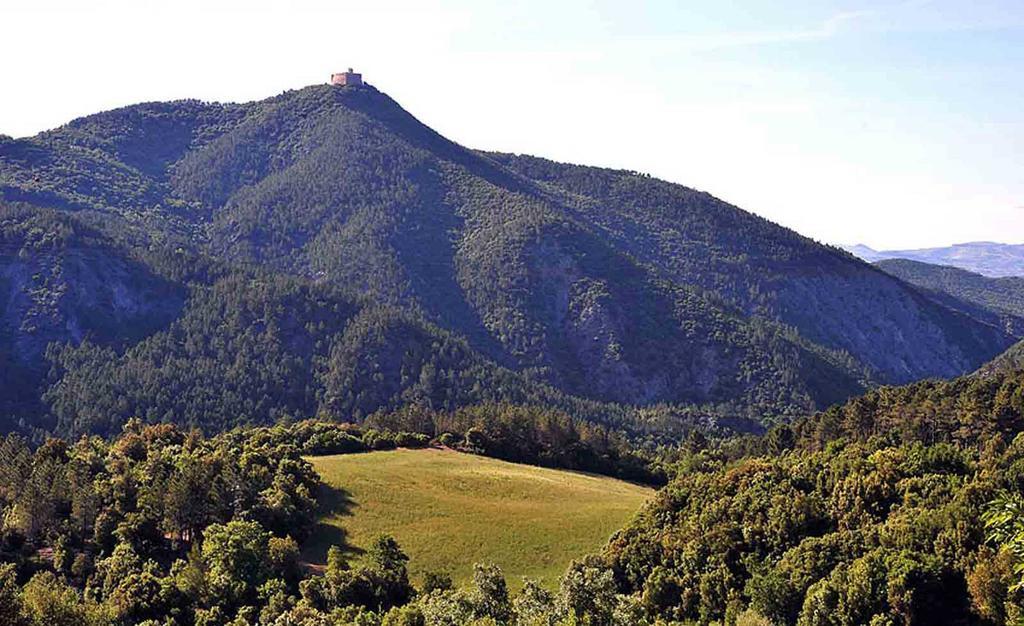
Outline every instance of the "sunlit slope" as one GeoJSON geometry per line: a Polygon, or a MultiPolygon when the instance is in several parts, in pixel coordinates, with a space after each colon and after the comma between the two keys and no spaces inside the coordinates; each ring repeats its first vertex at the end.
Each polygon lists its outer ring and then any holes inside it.
{"type": "Polygon", "coordinates": [[[600,549],[614,531],[621,527],[652,493],[651,489],[605,477],[517,464],[449,451],[431,449],[392,451],[310,458],[328,487],[326,516],[305,549],[307,559],[321,563],[330,544],[343,544],[355,559],[374,537],[382,532],[395,536],[410,558],[410,571],[415,583],[428,571],[449,573],[457,583],[468,580],[474,562],[492,562],[502,567],[511,585],[518,587],[523,576],[541,579],[550,588],[572,559],[600,549]]]}

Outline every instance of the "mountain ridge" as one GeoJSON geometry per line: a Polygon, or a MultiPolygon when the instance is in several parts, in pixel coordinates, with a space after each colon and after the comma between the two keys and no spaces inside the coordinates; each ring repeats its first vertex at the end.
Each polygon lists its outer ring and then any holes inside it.
{"type": "MultiPolygon", "coordinates": [[[[250,268],[331,286],[424,320],[466,340],[470,350],[484,360],[581,399],[623,405],[727,406],[737,416],[797,415],[842,400],[877,382],[900,382],[973,370],[1009,345],[1012,338],[998,328],[941,305],[881,271],[702,192],[631,172],[562,164],[536,157],[474,151],[443,138],[376,88],[321,85],[242,105],[187,101],[137,105],[89,116],[32,138],[0,142],[0,198],[53,211],[103,232],[134,256],[145,257],[184,284],[216,282],[191,269],[195,262],[223,268],[250,268]]],[[[405,374],[393,359],[360,385],[403,389],[405,374]]],[[[254,355],[225,352],[220,358],[258,368],[254,355]]],[[[199,325],[230,345],[231,337],[205,322],[199,325]]],[[[112,362],[123,368],[141,367],[122,355],[112,362]]],[[[22,321],[8,308],[11,328],[22,321]]],[[[157,335],[176,332],[166,323],[157,335]]]]}
{"type": "Polygon", "coordinates": [[[917,286],[949,308],[960,311],[991,324],[1003,327],[1014,337],[1024,337],[1024,277],[989,277],[952,266],[934,265],[906,259],[889,259],[876,262],[875,266],[907,282],[917,286]]]}

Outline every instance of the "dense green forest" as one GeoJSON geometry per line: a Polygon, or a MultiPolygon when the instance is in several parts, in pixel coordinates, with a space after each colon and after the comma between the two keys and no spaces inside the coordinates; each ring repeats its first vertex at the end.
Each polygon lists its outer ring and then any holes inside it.
{"type": "MultiPolygon", "coordinates": [[[[404,623],[416,608],[389,612],[389,608],[408,604],[418,592],[408,582],[404,556],[394,540],[383,537],[358,562],[348,563],[332,551],[322,576],[299,561],[299,545],[312,531],[325,487],[302,455],[350,453],[434,444],[518,461],[599,472],[642,480],[665,481],[659,459],[639,454],[612,433],[546,410],[493,405],[443,414],[415,408],[371,417],[373,425],[407,425],[415,430],[396,431],[314,421],[271,427],[238,429],[210,438],[166,424],[146,426],[132,419],[112,441],[86,435],[72,444],[53,438],[32,450],[23,438],[12,434],[0,442],[0,506],[4,512],[0,554],[0,623],[55,626],[87,624],[260,624],[381,623],[404,623]],[[421,431],[443,432],[432,438],[421,431]]],[[[437,613],[467,610],[461,592],[448,591],[442,578],[433,576],[419,592],[422,598],[434,591],[437,613]]],[[[476,577],[489,595],[504,589],[504,582],[492,567],[480,566],[476,577]]],[[[548,593],[529,585],[522,598],[548,593]]],[[[506,617],[512,615],[508,597],[494,596],[505,604],[506,617]]]]}
{"type": "Polygon", "coordinates": [[[638,173],[560,164],[531,157],[474,152],[441,137],[372,86],[339,87],[312,86],[246,105],[185,101],[143,104],[92,115],[31,138],[0,140],[0,393],[4,430],[115,433],[129,416],[215,430],[239,424],[270,423],[284,415],[352,419],[414,401],[442,411],[482,401],[545,403],[606,423],[640,420],[645,426],[700,422],[769,423],[822,409],[876,385],[971,372],[1013,343],[1015,330],[952,308],[834,248],[823,246],[708,195],[638,173]]]}
{"type": "Polygon", "coordinates": [[[50,439],[33,448],[15,434],[0,443],[0,500],[4,519],[0,555],[0,621],[34,626],[160,624],[248,625],[665,624],[1012,624],[1024,617],[1024,374],[1017,372],[882,389],[791,425],[779,425],[763,437],[745,436],[708,440],[695,433],[683,445],[640,451],[616,434],[545,409],[496,404],[443,413],[416,406],[369,416],[364,427],[318,421],[236,429],[210,438],[169,424],[149,425],[131,419],[116,438],[50,439]],[[672,480],[600,552],[572,563],[554,593],[528,580],[514,596],[497,567],[478,563],[471,586],[454,589],[443,575],[428,575],[418,589],[410,583],[401,546],[385,535],[355,559],[333,549],[322,573],[301,562],[298,547],[313,527],[324,488],[303,455],[349,452],[438,445],[523,462],[586,470],[650,481],[672,480]]]}
{"type": "Polygon", "coordinates": [[[669,619],[705,623],[744,615],[765,624],[1013,624],[1024,618],[1017,553],[992,542],[985,518],[1004,493],[1017,501],[1024,490],[1024,376],[1019,372],[927,382],[899,388],[885,387],[798,423],[776,427],[763,438],[747,438],[705,448],[680,461],[677,476],[636,519],[612,539],[604,555],[614,571],[621,590],[641,595],[650,613],[669,619]]]}

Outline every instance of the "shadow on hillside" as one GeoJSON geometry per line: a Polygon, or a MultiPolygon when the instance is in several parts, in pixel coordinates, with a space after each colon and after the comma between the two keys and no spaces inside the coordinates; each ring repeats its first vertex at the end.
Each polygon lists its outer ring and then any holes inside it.
{"type": "Polygon", "coordinates": [[[347,490],[322,483],[318,495],[318,520],[309,539],[303,545],[302,554],[303,560],[314,566],[326,564],[328,550],[333,546],[339,546],[349,560],[363,553],[363,550],[349,543],[346,529],[337,525],[337,518],[349,516],[357,505],[347,490]]]}

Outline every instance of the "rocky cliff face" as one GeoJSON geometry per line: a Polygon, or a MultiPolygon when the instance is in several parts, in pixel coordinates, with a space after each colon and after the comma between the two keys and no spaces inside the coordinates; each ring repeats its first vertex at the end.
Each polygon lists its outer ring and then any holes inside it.
{"type": "Polygon", "coordinates": [[[8,377],[21,381],[7,388],[17,392],[4,394],[4,406],[31,405],[36,399],[40,378],[47,368],[44,357],[49,345],[76,344],[86,339],[121,348],[134,343],[170,323],[179,314],[187,294],[183,286],[158,276],[142,263],[130,258],[104,237],[55,212],[25,207],[0,207],[0,290],[0,347],[8,377]]]}
{"type": "Polygon", "coordinates": [[[3,314],[0,318],[4,336],[11,338],[8,346],[17,361],[27,364],[38,363],[50,342],[79,342],[88,337],[120,345],[128,344],[163,326],[175,317],[184,300],[184,293],[125,260],[88,250],[66,250],[13,261],[0,262],[0,272],[5,293],[3,314]]]}

